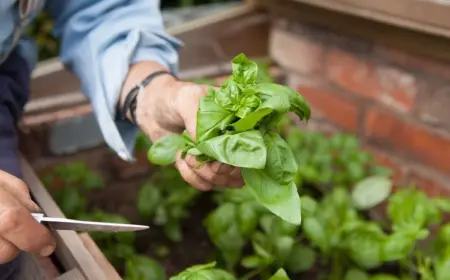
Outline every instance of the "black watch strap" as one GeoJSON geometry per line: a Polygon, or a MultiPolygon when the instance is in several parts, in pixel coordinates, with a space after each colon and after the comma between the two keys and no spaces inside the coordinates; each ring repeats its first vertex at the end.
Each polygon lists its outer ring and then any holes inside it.
{"type": "Polygon", "coordinates": [[[176,79],[178,78],[171,72],[164,70],[154,72],[149,75],[133,88],[129,92],[126,97],[123,105],[118,112],[118,118],[121,120],[127,120],[127,112],[130,112],[131,118],[132,123],[136,124],[136,117],[137,97],[140,92],[142,92],[145,87],[155,78],[161,75],[165,74],[170,75],[176,79]]]}

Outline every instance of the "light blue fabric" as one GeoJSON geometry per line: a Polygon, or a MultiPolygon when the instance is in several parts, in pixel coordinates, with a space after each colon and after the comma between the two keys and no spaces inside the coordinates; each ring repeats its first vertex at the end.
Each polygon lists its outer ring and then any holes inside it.
{"type": "MultiPolygon", "coordinates": [[[[14,34],[18,32],[18,26],[23,26],[43,8],[55,19],[55,35],[62,39],[60,59],[80,79],[82,86],[82,92],[90,99],[100,127],[106,142],[122,158],[126,160],[133,160],[132,153],[138,127],[128,122],[115,120],[116,106],[122,86],[130,64],[141,61],[149,60],[158,62],[168,67],[173,73],[178,73],[178,49],[183,45],[180,41],[170,36],[164,31],[163,20],[159,9],[160,1],[156,0],[33,0],[23,1],[32,7],[21,14],[19,10],[21,0],[0,0],[0,63],[10,51],[14,42],[14,34]]],[[[20,51],[33,69],[36,60],[36,47],[28,41],[23,40],[19,42],[20,51]]]]}

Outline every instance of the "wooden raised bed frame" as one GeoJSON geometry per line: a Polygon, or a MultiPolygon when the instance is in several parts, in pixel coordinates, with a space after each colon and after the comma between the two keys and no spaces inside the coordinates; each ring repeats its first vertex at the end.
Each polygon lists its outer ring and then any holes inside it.
{"type": "MultiPolygon", "coordinates": [[[[87,233],[77,233],[73,231],[55,231],[54,234],[57,240],[57,246],[55,252],[56,257],[65,270],[61,274],[57,279],[61,280],[65,279],[82,280],[120,280],[121,278],[112,265],[108,262],[95,243],[87,233]]],[[[32,196],[46,215],[54,217],[65,217],[61,210],[50,195],[26,160],[22,156],[22,167],[24,176],[24,180],[28,185],[32,196]]],[[[35,261],[34,256],[27,255],[20,279],[28,279],[51,280],[36,266],[32,266],[35,261]]]]}

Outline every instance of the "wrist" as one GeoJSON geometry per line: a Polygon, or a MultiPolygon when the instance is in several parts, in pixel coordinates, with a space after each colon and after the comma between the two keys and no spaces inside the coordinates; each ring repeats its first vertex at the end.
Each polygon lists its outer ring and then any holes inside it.
{"type": "Polygon", "coordinates": [[[172,115],[177,113],[173,103],[174,89],[178,83],[176,77],[163,66],[154,62],[141,62],[131,66],[126,79],[119,99],[120,117],[128,120],[140,126],[144,123],[143,119],[147,119],[147,111],[161,111],[165,114],[159,114],[158,118],[168,115],[172,115]]]}

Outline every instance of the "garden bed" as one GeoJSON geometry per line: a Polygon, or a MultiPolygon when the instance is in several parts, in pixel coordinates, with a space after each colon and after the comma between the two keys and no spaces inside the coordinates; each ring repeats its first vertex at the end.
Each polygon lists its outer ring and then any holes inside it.
{"type": "MultiPolygon", "coordinates": [[[[65,104],[70,108],[58,108],[58,112],[38,110],[35,102],[24,118],[24,140],[23,151],[55,200],[68,217],[104,221],[126,221],[151,225],[149,231],[118,234],[93,233],[89,234],[124,280],[143,279],[162,280],[179,273],[192,265],[216,262],[218,267],[236,275],[225,275],[207,268],[204,277],[210,279],[269,279],[277,270],[281,279],[288,279],[278,270],[283,267],[292,279],[368,280],[445,280],[450,278],[450,240],[446,214],[450,209],[450,201],[443,197],[427,197],[424,186],[417,190],[413,184],[395,183],[391,180],[396,174],[388,167],[379,165],[355,135],[339,133],[334,125],[326,132],[317,132],[314,119],[307,124],[301,123],[292,115],[285,119],[276,127],[293,152],[293,156],[299,167],[293,178],[301,199],[302,217],[301,226],[289,223],[263,208],[246,188],[239,190],[217,190],[202,194],[183,182],[174,168],[150,165],[145,155],[150,145],[143,136],[139,137],[136,149],[137,162],[133,165],[123,162],[97,139],[79,139],[75,128],[86,128],[78,121],[92,112],[88,104],[65,104]],[[69,131],[69,138],[77,138],[78,146],[58,146],[61,142],[61,131],[69,131]],[[72,123],[61,130],[66,121],[72,123]]],[[[239,48],[255,49],[259,42],[267,34],[265,14],[255,13],[250,17],[246,7],[233,16],[227,15],[221,20],[222,27],[240,17],[239,26],[254,22],[254,26],[232,36],[235,40],[214,37],[218,43],[227,41],[240,42],[239,48]],[[259,30],[260,34],[250,38],[252,30],[259,30]],[[248,38],[243,43],[237,38],[248,38]]],[[[178,33],[195,42],[197,38],[218,34],[219,25],[203,26],[202,31],[189,30],[178,33]]],[[[197,56],[189,53],[202,53],[203,47],[193,48],[183,53],[181,61],[187,66],[197,61],[197,56]]],[[[328,109],[345,114],[353,111],[343,106],[333,106],[334,103],[318,102],[328,109]]],[[[223,73],[224,66],[215,65],[218,70],[208,72],[207,78],[223,73]]],[[[279,62],[295,67],[300,65],[289,58],[279,62]]],[[[221,61],[236,53],[231,45],[221,61]]],[[[316,67],[307,51],[307,66],[316,67]]],[[[217,54],[212,55],[200,64],[204,67],[217,54]]],[[[283,38],[274,32],[275,43],[281,43],[283,38]]],[[[254,53],[264,54],[266,43],[254,53]]],[[[288,82],[297,81],[291,77],[294,72],[288,72],[288,82]]],[[[271,82],[270,72],[263,75],[265,80],[271,82]]],[[[291,26],[282,20],[279,26],[291,26]]],[[[192,74],[189,79],[205,76],[192,74]]],[[[299,37],[292,37],[288,42],[295,42],[299,37]]],[[[353,116],[338,117],[346,121],[353,116]]],[[[197,82],[214,83],[202,79],[197,82]]],[[[222,76],[215,83],[224,81],[222,76]]],[[[92,119],[83,121],[92,124],[92,119]]],[[[323,52],[316,51],[317,57],[323,52]]]]}
{"type": "MultiPolygon", "coordinates": [[[[302,198],[302,226],[297,226],[286,222],[260,207],[246,189],[201,193],[184,182],[174,168],[150,165],[144,158],[150,144],[141,134],[136,145],[137,164],[127,164],[121,161],[107,148],[102,146],[65,156],[49,156],[34,161],[33,166],[67,217],[90,220],[129,222],[150,225],[150,230],[136,233],[91,233],[92,237],[108,259],[124,279],[163,279],[177,274],[194,265],[216,262],[219,267],[233,273],[240,279],[267,279],[280,268],[284,268],[292,279],[369,279],[384,280],[407,279],[446,279],[447,226],[442,227],[432,246],[424,249],[431,225],[442,223],[442,215],[450,209],[450,201],[444,198],[427,198],[426,194],[413,188],[404,188],[392,194],[391,169],[376,165],[370,154],[364,151],[354,136],[340,133],[329,135],[300,129],[291,116],[279,123],[278,130],[294,152],[299,168],[295,181],[302,198]],[[380,213],[384,219],[374,219],[380,213]]],[[[265,79],[271,79],[266,71],[265,79]]]]}

